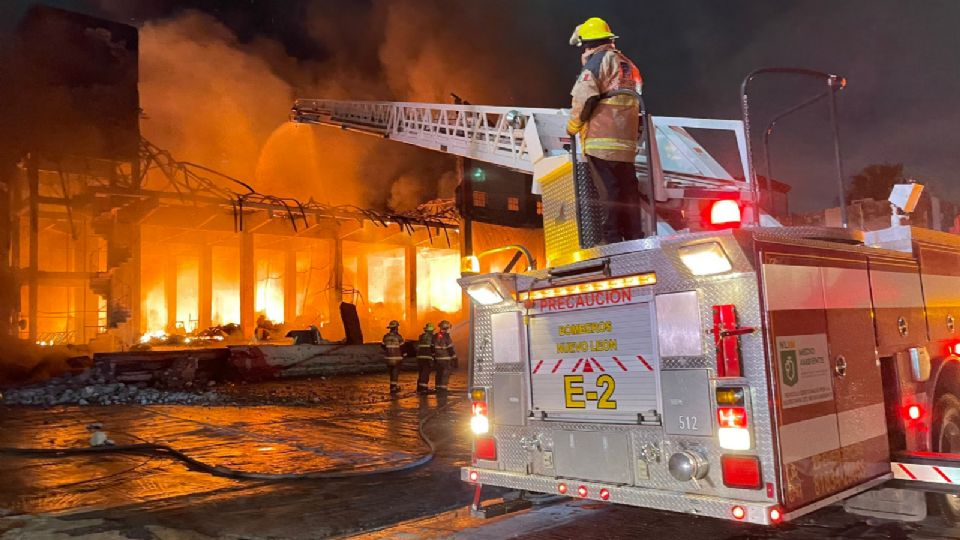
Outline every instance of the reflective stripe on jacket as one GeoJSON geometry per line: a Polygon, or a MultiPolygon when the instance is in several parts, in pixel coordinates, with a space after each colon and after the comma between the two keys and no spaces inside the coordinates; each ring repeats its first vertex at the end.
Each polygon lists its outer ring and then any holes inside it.
{"type": "Polygon", "coordinates": [[[386,360],[391,361],[402,360],[403,356],[402,352],[402,348],[404,341],[403,337],[398,333],[390,332],[385,335],[382,340],[382,344],[384,351],[384,356],[386,360]]]}
{"type": "Polygon", "coordinates": [[[435,355],[437,360],[451,360],[457,357],[454,348],[452,339],[449,333],[445,332],[440,332],[435,335],[434,342],[435,355]]]}
{"type": "Polygon", "coordinates": [[[642,90],[642,77],[633,62],[610,44],[586,51],[582,59],[584,66],[571,92],[572,98],[571,116],[584,122],[582,133],[584,153],[604,160],[634,163],[637,151],[640,122],[640,110],[638,97],[642,90]]]}
{"type": "Polygon", "coordinates": [[[417,355],[418,359],[423,359],[434,360],[434,334],[429,332],[425,332],[420,335],[417,346],[417,355]]]}

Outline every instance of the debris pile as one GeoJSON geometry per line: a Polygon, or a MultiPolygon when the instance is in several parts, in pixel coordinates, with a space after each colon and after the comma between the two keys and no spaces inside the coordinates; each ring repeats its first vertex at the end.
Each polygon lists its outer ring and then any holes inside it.
{"type": "Polygon", "coordinates": [[[144,382],[126,383],[116,380],[104,367],[98,366],[77,375],[69,374],[49,380],[45,384],[7,390],[3,396],[3,402],[10,405],[24,405],[45,406],[68,405],[157,404],[212,404],[221,402],[221,396],[212,389],[215,384],[211,381],[201,389],[193,387],[193,383],[189,381],[180,385],[178,374],[171,374],[170,382],[178,384],[164,385],[162,379],[153,387],[144,382]]]}

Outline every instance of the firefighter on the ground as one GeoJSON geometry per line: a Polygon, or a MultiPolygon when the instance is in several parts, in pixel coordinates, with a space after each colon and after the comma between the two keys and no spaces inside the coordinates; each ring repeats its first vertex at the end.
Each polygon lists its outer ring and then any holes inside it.
{"type": "Polygon", "coordinates": [[[404,339],[399,332],[399,322],[395,320],[391,320],[387,327],[389,332],[384,335],[381,345],[384,353],[384,357],[389,375],[390,383],[390,393],[396,393],[400,391],[399,378],[399,374],[403,358],[402,347],[404,343],[404,339]]]}
{"type": "Polygon", "coordinates": [[[611,243],[643,237],[639,187],[634,164],[637,152],[640,126],[640,111],[639,98],[642,88],[642,78],[636,65],[614,46],[616,37],[605,20],[594,17],[577,26],[570,40],[570,44],[582,47],[581,61],[582,69],[572,90],[572,106],[566,132],[571,135],[580,134],[583,148],[594,178],[599,180],[598,190],[605,210],[604,229],[604,243],[611,243]]]}
{"type": "Polygon", "coordinates": [[[424,331],[420,336],[417,345],[417,362],[419,371],[417,385],[417,392],[421,394],[431,393],[429,389],[429,383],[430,373],[434,365],[434,325],[428,322],[424,327],[424,331]]]}
{"type": "Polygon", "coordinates": [[[436,368],[435,382],[437,392],[444,393],[448,391],[448,383],[451,369],[457,364],[457,358],[452,339],[449,332],[451,325],[450,321],[444,320],[439,323],[439,331],[434,337],[434,349],[436,368]]]}

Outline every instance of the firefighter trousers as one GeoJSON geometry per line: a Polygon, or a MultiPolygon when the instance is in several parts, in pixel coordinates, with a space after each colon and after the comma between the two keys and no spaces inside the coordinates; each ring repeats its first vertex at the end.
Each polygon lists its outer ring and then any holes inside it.
{"type": "Polygon", "coordinates": [[[423,392],[428,390],[429,384],[430,373],[433,366],[433,360],[431,359],[422,358],[418,357],[417,362],[419,371],[417,385],[417,392],[423,392]]]}
{"type": "Polygon", "coordinates": [[[604,243],[612,243],[644,237],[641,206],[641,196],[634,163],[610,161],[587,155],[594,182],[597,186],[605,216],[603,234],[604,243]]]}
{"type": "Polygon", "coordinates": [[[444,392],[448,390],[448,385],[451,369],[451,359],[436,359],[435,368],[436,373],[435,378],[435,382],[437,391],[444,392]]]}
{"type": "Polygon", "coordinates": [[[401,365],[401,360],[387,360],[387,370],[389,375],[390,385],[391,389],[399,387],[399,377],[401,365]]]}

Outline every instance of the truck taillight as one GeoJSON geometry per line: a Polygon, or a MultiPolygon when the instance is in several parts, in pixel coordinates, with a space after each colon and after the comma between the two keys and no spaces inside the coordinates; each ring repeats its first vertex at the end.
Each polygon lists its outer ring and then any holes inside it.
{"type": "Polygon", "coordinates": [[[739,339],[742,334],[753,332],[753,328],[739,328],[735,305],[713,305],[713,333],[716,349],[717,377],[742,377],[739,339]]]}
{"type": "Polygon", "coordinates": [[[472,430],[476,435],[481,435],[489,432],[488,404],[487,403],[487,391],[483,388],[473,388],[470,393],[472,401],[472,412],[470,424],[472,430]]]}
{"type": "Polygon", "coordinates": [[[718,433],[719,445],[725,450],[749,450],[752,446],[751,436],[748,424],[748,410],[746,406],[746,389],[742,387],[717,387],[716,392],[718,433]]]}
{"type": "Polygon", "coordinates": [[[759,489],[762,485],[762,481],[759,458],[755,456],[721,455],[721,466],[723,482],[726,487],[744,489],[759,489]]]}
{"type": "Polygon", "coordinates": [[[474,454],[476,459],[495,461],[497,460],[497,454],[496,439],[489,437],[479,437],[475,439],[475,450],[474,454]]]}
{"type": "Polygon", "coordinates": [[[720,407],[717,411],[718,422],[720,427],[737,428],[747,428],[747,417],[745,407],[720,407]]]}

